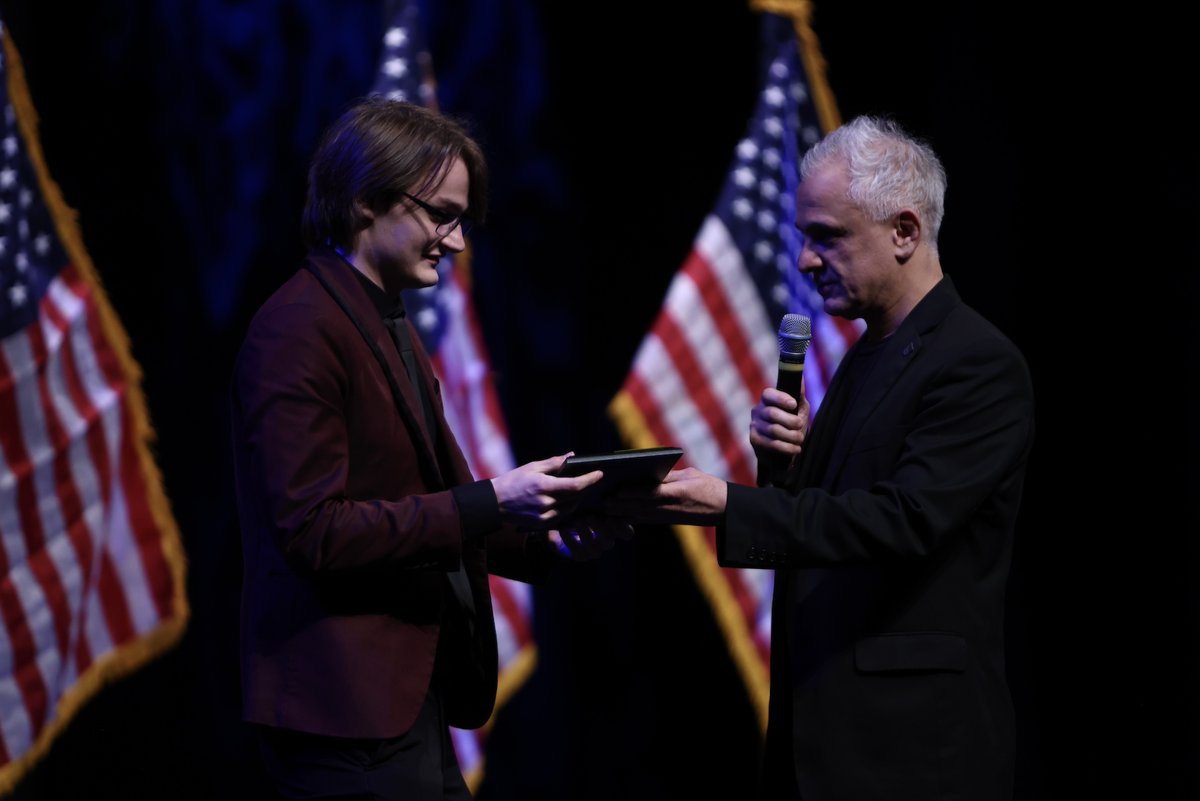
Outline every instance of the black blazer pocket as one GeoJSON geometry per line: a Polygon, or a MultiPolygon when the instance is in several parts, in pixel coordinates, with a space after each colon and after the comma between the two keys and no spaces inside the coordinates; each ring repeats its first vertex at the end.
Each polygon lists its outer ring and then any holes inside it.
{"type": "Polygon", "coordinates": [[[922,671],[965,672],[968,662],[968,648],[965,638],[956,634],[940,632],[906,632],[871,636],[860,639],[855,645],[855,666],[860,672],[869,673],[908,671],[922,671]]]}

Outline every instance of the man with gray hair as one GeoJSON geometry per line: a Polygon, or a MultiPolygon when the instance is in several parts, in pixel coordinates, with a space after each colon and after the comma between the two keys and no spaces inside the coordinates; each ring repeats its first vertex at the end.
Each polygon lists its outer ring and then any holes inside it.
{"type": "Polygon", "coordinates": [[[810,428],[808,400],[768,386],[752,411],[749,438],[760,461],[783,458],[789,465],[775,486],[760,469],[759,487],[741,486],[691,468],[674,471],[653,491],[622,494],[609,510],[640,521],[717,526],[717,554],[722,567],[775,569],[769,719],[760,798],[776,801],[869,801],[886,799],[996,801],[1012,798],[1015,726],[1005,674],[1004,607],[1014,533],[1034,430],[1032,384],[1025,359],[1009,338],[963,302],[940,263],[936,240],[943,213],[946,173],[933,149],[888,120],[859,116],[811,147],[802,160],[795,221],[803,242],[797,268],[815,284],[827,313],[865,321],[865,333],[843,358],[810,428]]]}

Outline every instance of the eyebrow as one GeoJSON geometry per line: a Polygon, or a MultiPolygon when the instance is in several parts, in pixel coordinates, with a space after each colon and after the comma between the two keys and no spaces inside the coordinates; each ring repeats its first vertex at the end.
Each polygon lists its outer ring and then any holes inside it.
{"type": "Polygon", "coordinates": [[[435,198],[428,199],[419,197],[412,193],[402,191],[401,194],[420,205],[439,214],[449,217],[458,217],[467,216],[468,210],[459,207],[457,203],[449,199],[439,200],[435,198]]]}
{"type": "Polygon", "coordinates": [[[435,194],[435,197],[427,200],[422,198],[424,202],[448,214],[459,216],[467,212],[467,207],[461,207],[457,202],[447,199],[438,199],[435,194]]]}

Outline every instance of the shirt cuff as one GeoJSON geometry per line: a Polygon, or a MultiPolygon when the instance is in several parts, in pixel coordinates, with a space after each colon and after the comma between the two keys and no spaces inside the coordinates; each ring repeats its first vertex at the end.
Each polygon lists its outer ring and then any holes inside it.
{"type": "Polygon", "coordinates": [[[502,524],[497,496],[490,480],[481,480],[451,488],[451,492],[457,506],[464,540],[469,540],[500,528],[502,524]]]}

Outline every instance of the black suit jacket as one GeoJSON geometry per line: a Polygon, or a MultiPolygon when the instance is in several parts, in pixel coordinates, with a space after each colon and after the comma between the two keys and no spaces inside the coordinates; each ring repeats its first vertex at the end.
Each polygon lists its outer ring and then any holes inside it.
{"type": "Polygon", "coordinates": [[[488,571],[527,581],[541,580],[552,562],[552,550],[543,536],[532,538],[502,527],[494,492],[489,481],[474,481],[445,418],[430,363],[413,330],[421,380],[433,401],[438,438],[432,437],[389,331],[349,264],[329,250],[310,254],[307,264],[269,298],[253,318],[235,364],[232,397],[233,450],[244,559],[241,630],[244,718],[256,723],[333,736],[375,738],[399,736],[411,727],[433,681],[439,684],[450,724],[460,727],[480,727],[492,711],[496,691],[497,653],[488,571]],[[471,626],[446,576],[463,565],[477,614],[471,626]]]}
{"type": "Polygon", "coordinates": [[[767,798],[791,798],[792,777],[805,801],[893,799],[987,801],[1011,798],[1014,749],[1014,722],[1004,663],[1004,596],[1025,469],[1033,438],[1033,393],[1025,359],[1004,335],[961,301],[949,278],[942,278],[883,345],[872,374],[851,405],[846,397],[845,373],[864,343],[849,350],[813,422],[789,488],[730,486],[726,519],[718,529],[718,553],[722,566],[775,568],[770,707],[764,774],[767,798]]]}

